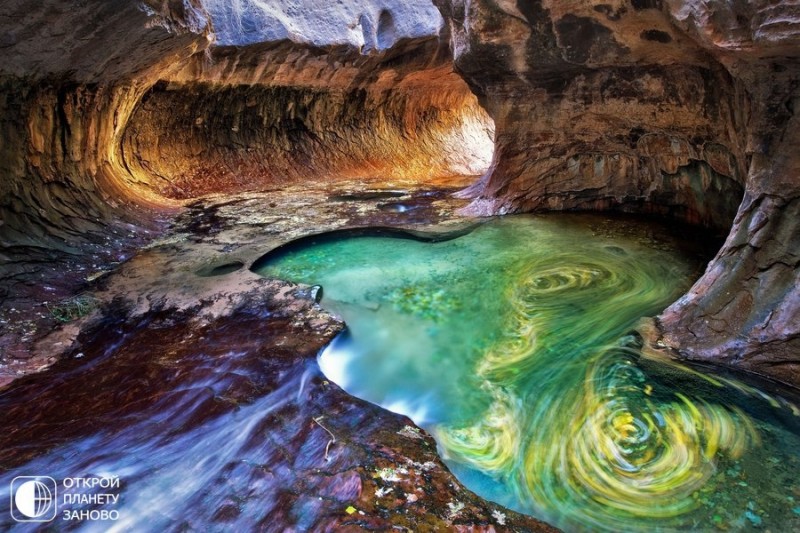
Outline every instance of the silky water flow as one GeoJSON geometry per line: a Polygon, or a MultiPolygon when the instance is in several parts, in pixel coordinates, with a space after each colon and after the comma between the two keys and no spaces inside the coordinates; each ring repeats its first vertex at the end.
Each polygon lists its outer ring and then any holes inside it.
{"type": "Polygon", "coordinates": [[[798,408],[778,393],[767,393],[742,382],[643,358],[634,328],[643,317],[654,316],[688,289],[701,264],[673,240],[657,238],[645,227],[589,215],[509,216],[483,224],[465,235],[447,240],[359,234],[321,237],[274,251],[259,262],[258,273],[324,287],[323,306],[344,318],[349,329],[321,353],[320,364],[326,376],[352,394],[409,417],[433,434],[449,467],[471,489],[482,496],[570,530],[621,530],[689,528],[739,530],[762,527],[800,527],[800,485],[792,474],[799,467],[798,408]]]}

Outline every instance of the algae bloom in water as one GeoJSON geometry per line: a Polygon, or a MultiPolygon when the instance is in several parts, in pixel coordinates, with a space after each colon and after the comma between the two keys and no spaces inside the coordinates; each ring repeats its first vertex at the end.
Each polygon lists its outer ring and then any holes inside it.
{"type": "Polygon", "coordinates": [[[754,524],[744,513],[792,521],[789,502],[764,495],[787,490],[773,460],[797,466],[798,436],[772,420],[791,412],[792,405],[732,381],[706,379],[698,374],[641,360],[634,328],[640,318],[657,314],[689,287],[698,267],[671,243],[654,239],[652,233],[596,217],[562,216],[510,217],[486,223],[467,235],[441,242],[366,236],[322,240],[318,243],[285,249],[267,257],[259,273],[325,287],[322,305],[345,318],[349,330],[322,354],[320,363],[326,374],[352,394],[409,416],[434,435],[449,466],[472,490],[490,499],[572,530],[593,529],[618,530],[685,527],[743,527],[754,524]],[[776,405],[762,412],[754,399],[754,395],[776,405]]]}

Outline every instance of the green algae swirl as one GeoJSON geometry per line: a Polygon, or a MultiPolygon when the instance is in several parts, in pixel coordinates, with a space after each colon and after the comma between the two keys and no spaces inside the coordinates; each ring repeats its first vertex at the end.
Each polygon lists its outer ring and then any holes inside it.
{"type": "Polygon", "coordinates": [[[597,527],[631,528],[631,517],[666,518],[680,516],[698,505],[692,495],[707,482],[715,470],[714,459],[719,451],[735,458],[759,440],[747,417],[735,410],[694,400],[678,392],[671,402],[653,402],[646,376],[633,365],[637,353],[630,348],[613,344],[623,331],[630,330],[641,317],[664,305],[674,293],[673,275],[660,263],[648,262],[631,269],[631,258],[616,247],[593,249],[590,257],[570,251],[530,259],[517,269],[506,295],[510,307],[502,340],[488,349],[476,368],[484,389],[495,401],[472,425],[461,427],[441,425],[434,428],[437,438],[450,457],[498,477],[505,477],[520,497],[551,513],[566,511],[581,524],[597,527]],[[664,503],[654,507],[654,497],[664,503]]]}
{"type": "MultiPolygon", "coordinates": [[[[593,217],[548,217],[513,217],[494,221],[456,240],[433,243],[388,238],[364,237],[327,241],[281,254],[260,268],[261,274],[325,286],[323,305],[344,317],[350,330],[347,339],[327,350],[320,360],[325,373],[351,393],[411,417],[435,436],[445,459],[473,490],[520,511],[528,512],[569,530],[643,530],[705,526],[739,526],[756,524],[759,492],[751,477],[770,477],[766,448],[800,445],[796,435],[772,427],[766,434],[733,396],[759,396],[780,407],[797,408],[742,384],[672,369],[687,387],[675,386],[643,370],[637,337],[631,333],[642,317],[655,315],[688,288],[696,269],[675,247],[652,238],[652,234],[593,217]]],[[[780,461],[797,462],[796,450],[780,461]]]]}

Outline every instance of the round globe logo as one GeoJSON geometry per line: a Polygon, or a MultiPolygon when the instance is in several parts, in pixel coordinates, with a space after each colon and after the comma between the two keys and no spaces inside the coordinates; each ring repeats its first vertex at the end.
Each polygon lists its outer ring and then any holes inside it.
{"type": "Polygon", "coordinates": [[[12,484],[13,492],[13,498],[12,517],[18,521],[51,521],[55,516],[55,508],[56,488],[55,481],[48,477],[21,477],[15,479],[12,484]]]}
{"type": "Polygon", "coordinates": [[[24,483],[18,487],[15,496],[15,503],[19,511],[26,516],[30,518],[39,518],[47,514],[52,504],[53,498],[51,491],[45,484],[37,480],[32,480],[24,483]]]}

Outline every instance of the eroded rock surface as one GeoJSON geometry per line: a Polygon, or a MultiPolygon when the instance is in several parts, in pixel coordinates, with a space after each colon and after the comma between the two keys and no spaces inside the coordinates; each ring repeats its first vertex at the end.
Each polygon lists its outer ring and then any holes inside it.
{"type": "Polygon", "coordinates": [[[158,196],[183,199],[215,192],[235,193],[306,182],[324,175],[326,181],[357,178],[370,182],[400,178],[429,182],[447,175],[480,175],[490,164],[494,126],[466,85],[453,71],[447,52],[434,37],[397,44],[388,54],[365,55],[352,48],[340,47],[324,50],[286,42],[240,49],[235,47],[213,48],[210,58],[199,54],[177,71],[165,76],[145,95],[127,127],[122,142],[122,158],[133,175],[146,176],[149,188],[158,196]]]}
{"type": "MultiPolygon", "coordinates": [[[[327,7],[331,23],[358,12],[354,22],[379,24],[381,18],[398,20],[392,40],[382,33],[383,46],[366,47],[318,24],[326,9],[299,10],[299,3],[270,4],[272,11],[298,23],[290,38],[272,42],[248,23],[226,19],[211,2],[175,1],[92,0],[75,5],[57,1],[35,2],[9,0],[0,4],[7,15],[0,18],[1,45],[8,60],[0,63],[0,214],[0,261],[0,325],[0,363],[30,358],[36,340],[53,327],[52,309],[90,287],[93,279],[129,259],[135,250],[161,234],[184,202],[205,194],[269,190],[300,183],[333,183],[339,180],[433,182],[465,174],[481,174],[491,159],[493,124],[461,78],[452,71],[448,48],[437,36],[441,22],[435,7],[414,3],[394,6],[379,2],[327,7]],[[414,14],[414,20],[399,21],[402,14],[414,14]]],[[[252,10],[267,5],[255,1],[230,4],[252,10]]]]}
{"type": "Polygon", "coordinates": [[[391,167],[423,179],[461,173],[482,173],[491,155],[491,121],[452,67],[446,45],[437,36],[441,22],[433,6],[423,9],[420,2],[393,7],[379,3],[310,10],[293,1],[269,8],[299,26],[289,37],[262,35],[238,19],[270,6],[255,0],[230,4],[240,15],[235,21],[221,15],[215,2],[91,0],[74,7],[58,1],[36,2],[9,0],[1,4],[6,15],[0,21],[7,61],[0,65],[0,85],[3,135],[0,242],[16,244],[34,242],[60,248],[75,246],[75,241],[98,242],[93,233],[121,221],[143,223],[142,208],[176,205],[170,199],[192,197],[202,193],[260,189],[267,183],[308,178],[315,174],[370,177],[391,167]],[[416,18],[397,23],[394,37],[379,48],[367,48],[319,25],[319,19],[326,17],[331,26],[360,11],[353,24],[411,13],[416,18]],[[222,36],[237,32],[248,38],[218,40],[217,29],[222,36]]]}
{"type": "MultiPolygon", "coordinates": [[[[322,230],[364,223],[430,221],[440,198],[418,200],[411,214],[401,211],[407,198],[353,202],[363,184],[411,189],[421,181],[465,185],[452,174],[484,174],[468,190],[470,215],[542,209],[612,209],[670,216],[717,231],[733,226],[725,245],[692,290],[660,316],[653,339],[683,357],[730,364],[795,384],[800,383],[799,267],[800,129],[796,112],[799,104],[800,13],[795,3],[664,0],[470,0],[435,0],[443,19],[423,0],[400,3],[378,0],[316,5],[310,12],[300,0],[219,2],[215,0],[88,0],[83,2],[4,0],[0,17],[0,245],[0,360],[3,383],[52,365],[64,354],[67,373],[98,361],[104,409],[95,420],[67,426],[39,399],[64,394],[79,406],[96,399],[75,392],[47,372],[10,385],[1,398],[12,426],[21,428],[37,415],[43,423],[6,435],[3,450],[45,451],[64,439],[90,437],[94,422],[118,429],[136,412],[115,407],[114,359],[144,381],[127,383],[118,393],[136,399],[153,384],[171,380],[180,357],[194,354],[217,329],[238,338],[238,359],[216,345],[209,364],[224,360],[219,393],[195,390],[182,399],[209,403],[199,418],[231,414],[237,406],[288,387],[301,393],[266,425],[286,429],[273,452],[255,451],[261,466],[249,466],[253,480],[274,476],[286,490],[255,502],[296,527],[502,528],[496,510],[514,531],[542,526],[479,501],[458,486],[434,456],[429,437],[408,437],[407,421],[352,399],[322,380],[311,358],[338,326],[287,285],[257,278],[244,268],[258,254],[313,227],[322,230]],[[86,290],[95,313],[53,330],[58,303],[86,290]],[[320,463],[330,438],[325,427],[342,437],[333,466],[320,463]],[[101,315],[129,345],[115,347],[96,325],[101,315]],[[407,470],[406,485],[394,486],[380,472],[407,470]],[[152,242],[187,204],[170,238],[152,242]],[[257,342],[242,333],[261,326],[275,334],[257,342]],[[169,357],[150,360],[155,345],[175,348],[169,357]],[[285,371],[282,383],[254,374],[285,371]],[[197,202],[199,194],[241,194],[197,202]],[[430,499],[409,499],[418,483],[430,499]],[[431,472],[409,464],[435,464],[431,472]]],[[[214,510],[214,522],[239,522],[241,495],[232,494],[230,504],[214,510]]],[[[175,391],[166,385],[140,405],[147,412],[175,391]]],[[[25,457],[10,451],[2,465],[18,465],[25,457]]],[[[458,220],[449,209],[436,216],[458,220]]]]}
{"type": "Polygon", "coordinates": [[[244,45],[260,42],[288,40],[317,46],[348,45],[366,52],[387,50],[403,39],[425,38],[437,35],[442,23],[441,15],[429,0],[414,0],[399,2],[392,0],[353,0],[346,2],[332,2],[323,6],[303,0],[203,0],[203,4],[209,14],[215,30],[216,42],[222,45],[244,45]]]}
{"type": "MultiPolygon", "coordinates": [[[[271,530],[277,526],[319,531],[401,528],[414,531],[471,528],[516,531],[553,531],[544,524],[479,499],[459,484],[439,459],[433,439],[407,419],[350,396],[324,378],[315,361],[316,354],[342,326],[307,300],[289,297],[292,287],[262,279],[259,288],[239,297],[240,305],[215,319],[198,324],[189,313],[146,313],[137,319],[122,314],[83,334],[78,350],[48,371],[18,382],[0,394],[5,421],[20,430],[3,433],[0,463],[5,471],[26,463],[46,460],[49,451],[74,446],[78,465],[67,458],[47,467],[52,476],[55,468],[118,468],[126,464],[121,491],[128,505],[121,506],[119,526],[141,528],[145,519],[151,528],[173,529],[218,527],[271,530]],[[176,465],[183,480],[183,496],[172,495],[169,510],[162,510],[157,501],[138,501],[148,491],[138,483],[143,479],[157,479],[176,465]],[[186,460],[203,464],[203,487],[191,487],[186,460]],[[127,459],[133,446],[142,454],[134,462],[127,459]],[[221,423],[229,427],[229,435],[219,429],[221,423]]],[[[6,514],[0,523],[11,528],[6,514]]]]}
{"type": "MultiPolygon", "coordinates": [[[[437,2],[446,24],[423,1],[397,5],[375,1],[328,6],[332,30],[317,24],[322,12],[302,10],[300,2],[171,2],[91,1],[67,9],[61,2],[8,1],[2,23],[9,60],[0,65],[2,151],[0,195],[5,288],[3,317],[46,329],[46,316],[18,312],[37,300],[51,302],[78,290],[87,273],[110,269],[159,232],[180,202],[203,194],[260,190],[318,180],[432,180],[453,174],[480,174],[489,162],[493,125],[497,128],[491,167],[468,191],[473,215],[542,209],[612,209],[666,215],[721,231],[736,222],[728,243],[695,288],[662,316],[663,340],[686,357],[724,361],[797,384],[797,264],[793,207],[798,192],[797,119],[798,56],[797,5],[765,3],[599,1],[437,2]],[[449,38],[456,69],[472,90],[452,71],[449,38]],[[267,20],[277,22],[269,31],[258,29],[267,20]]],[[[0,343],[19,356],[16,341],[0,343]]]]}
{"type": "Polygon", "coordinates": [[[791,383],[800,383],[800,321],[796,312],[800,296],[796,206],[800,184],[796,105],[800,96],[800,9],[795,3],[660,1],[531,1],[508,2],[436,0],[451,30],[455,65],[479,97],[496,124],[496,149],[490,171],[464,194],[473,199],[469,212],[489,214],[537,209],[611,209],[664,214],[719,230],[734,226],[723,249],[693,290],[662,315],[663,342],[676,349],[680,357],[709,360],[739,366],[791,383]]]}
{"type": "Polygon", "coordinates": [[[673,27],[665,13],[619,1],[616,5],[589,2],[521,2],[517,4],[480,2],[439,2],[451,26],[456,66],[480,97],[497,124],[496,151],[491,171],[470,191],[476,198],[471,209],[485,214],[536,209],[616,209],[664,214],[715,227],[728,227],[736,211],[746,170],[741,143],[734,131],[748,119],[736,98],[738,86],[728,73],[673,27]]]}
{"type": "MultiPolygon", "coordinates": [[[[51,475],[73,476],[76,471],[125,468],[121,488],[128,506],[121,510],[121,525],[138,528],[146,515],[151,528],[175,530],[214,527],[272,530],[276,527],[318,531],[385,530],[554,531],[546,525],[483,500],[463,488],[439,459],[434,440],[408,419],[352,397],[323,377],[315,356],[344,326],[313,302],[309,288],[259,276],[245,268],[218,269],[227,265],[249,265],[267,250],[312,232],[367,225],[408,225],[425,221],[430,231],[448,231],[471,223],[453,213],[465,203],[449,197],[454,190],[403,190],[397,182],[389,190],[365,190],[356,182],[343,182],[341,188],[291,189],[278,193],[252,193],[194,202],[169,234],[93,285],[99,311],[79,321],[82,327],[67,326],[40,340],[35,353],[57,356],[37,361],[48,370],[15,381],[0,391],[5,423],[16,429],[0,435],[0,465],[6,474],[23,465],[46,464],[51,475]],[[152,487],[173,475],[184,478],[181,495],[172,497],[168,510],[147,497],[152,487]],[[390,192],[393,200],[414,207],[415,218],[380,209],[390,192]],[[202,463],[204,485],[189,487],[185,472],[202,463]]],[[[8,515],[0,519],[0,527],[10,527],[8,515]]]]}

